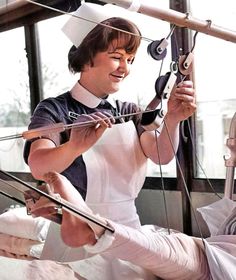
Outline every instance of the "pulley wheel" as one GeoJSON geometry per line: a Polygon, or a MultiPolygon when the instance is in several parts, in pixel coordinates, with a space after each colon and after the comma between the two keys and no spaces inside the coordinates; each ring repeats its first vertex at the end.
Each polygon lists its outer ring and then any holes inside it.
{"type": "Polygon", "coordinates": [[[142,116],[141,123],[141,125],[146,126],[152,124],[155,120],[158,114],[158,108],[157,110],[149,112],[145,112],[142,116]]]}
{"type": "Polygon", "coordinates": [[[169,72],[168,71],[165,75],[158,77],[158,78],[155,83],[156,96],[161,99],[162,97],[162,95],[168,80],[171,73],[169,72]]]}
{"type": "Polygon", "coordinates": [[[184,55],[180,56],[178,63],[179,72],[183,75],[186,76],[190,74],[193,70],[193,57],[191,57],[192,59],[191,58],[191,62],[188,66],[185,61],[186,61],[186,58],[190,55],[188,54],[186,55],[184,55]]]}
{"type": "Polygon", "coordinates": [[[164,59],[167,53],[167,49],[165,48],[161,53],[161,50],[159,54],[158,49],[159,44],[160,46],[161,41],[154,41],[148,45],[147,50],[148,54],[149,54],[156,60],[160,60],[164,59]]]}

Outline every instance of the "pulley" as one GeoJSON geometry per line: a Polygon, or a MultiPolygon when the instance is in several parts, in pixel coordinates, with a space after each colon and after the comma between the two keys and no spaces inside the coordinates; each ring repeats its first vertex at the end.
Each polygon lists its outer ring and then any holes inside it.
{"type": "Polygon", "coordinates": [[[156,60],[161,60],[165,58],[167,53],[167,47],[169,43],[168,41],[171,36],[173,33],[176,26],[174,25],[173,24],[169,33],[166,38],[164,38],[160,40],[156,40],[152,42],[148,45],[147,52],[156,60]]]}
{"type": "Polygon", "coordinates": [[[161,60],[165,58],[167,53],[167,49],[166,48],[168,44],[168,42],[164,37],[163,39],[159,41],[159,40],[154,41],[149,44],[147,50],[148,54],[150,54],[152,58],[154,58],[156,60],[161,60]]]}
{"type": "Polygon", "coordinates": [[[155,85],[156,95],[148,105],[145,111],[152,110],[150,113],[146,113],[142,115],[141,124],[145,129],[145,130],[149,130],[149,131],[157,129],[161,124],[167,112],[167,104],[170,96],[176,83],[177,76],[175,75],[176,71],[173,66],[176,64],[172,64],[171,67],[171,71],[166,73],[164,76],[160,76],[156,81],[155,85]]]}
{"type": "Polygon", "coordinates": [[[178,64],[178,68],[180,73],[185,76],[189,75],[193,70],[193,68],[194,56],[192,52],[189,52],[188,54],[180,56],[179,59],[178,64]]]}

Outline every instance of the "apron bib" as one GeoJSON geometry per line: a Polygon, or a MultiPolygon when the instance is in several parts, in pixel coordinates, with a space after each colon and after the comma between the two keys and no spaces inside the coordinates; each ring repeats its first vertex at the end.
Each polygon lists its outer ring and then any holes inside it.
{"type": "Polygon", "coordinates": [[[140,144],[136,129],[132,121],[115,125],[111,129],[107,129],[97,143],[82,156],[86,164],[87,176],[87,189],[86,202],[93,212],[119,223],[136,228],[140,228],[140,224],[135,205],[135,199],[142,187],[145,179],[147,159],[143,153],[140,144]]]}

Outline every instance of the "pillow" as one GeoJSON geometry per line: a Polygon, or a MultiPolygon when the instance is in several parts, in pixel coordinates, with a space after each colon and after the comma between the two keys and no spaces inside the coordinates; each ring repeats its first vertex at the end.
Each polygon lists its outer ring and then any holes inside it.
{"type": "Polygon", "coordinates": [[[7,211],[0,215],[0,232],[3,233],[14,236],[33,240],[40,241],[44,241],[46,238],[48,230],[50,223],[50,221],[44,218],[40,217],[34,218],[31,216],[27,214],[27,210],[26,207],[21,207],[19,208],[14,208],[7,211]]]}
{"type": "Polygon", "coordinates": [[[205,242],[205,250],[208,262],[209,268],[211,273],[212,279],[219,280],[223,279],[230,280],[234,280],[236,279],[235,274],[235,268],[236,260],[235,251],[236,247],[235,242],[236,240],[234,235],[228,236],[230,235],[225,235],[227,236],[219,236],[218,241],[217,238],[214,242],[213,238],[210,242],[205,242]]]}
{"type": "Polygon", "coordinates": [[[233,210],[232,210],[230,215],[226,218],[224,222],[219,229],[217,233],[217,235],[236,235],[236,205],[233,210]]]}
{"type": "Polygon", "coordinates": [[[218,201],[206,206],[199,208],[196,209],[201,213],[202,217],[206,223],[210,232],[211,236],[215,236],[215,235],[219,234],[219,230],[222,229],[223,223],[224,225],[226,221],[232,214],[233,210],[236,206],[236,202],[233,201],[227,198],[223,198],[218,201]]]}

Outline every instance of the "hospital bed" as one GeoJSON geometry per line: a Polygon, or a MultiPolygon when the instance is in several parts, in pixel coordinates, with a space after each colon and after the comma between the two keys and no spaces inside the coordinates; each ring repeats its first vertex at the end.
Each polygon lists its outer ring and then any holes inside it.
{"type": "MultiPolygon", "coordinates": [[[[57,241],[50,235],[49,239],[46,243],[50,243],[50,246],[44,247],[47,234],[49,227],[52,222],[41,217],[33,218],[27,214],[25,206],[8,210],[0,215],[0,260],[1,264],[0,279],[12,279],[16,280],[39,279],[66,279],[71,280],[78,279],[82,279],[69,265],[57,262],[55,255],[53,260],[41,259],[42,252],[47,255],[53,254],[47,251],[54,247],[54,255],[57,251],[57,241]]],[[[211,260],[207,262],[213,267],[214,280],[236,280],[236,237],[235,233],[236,223],[236,203],[228,198],[225,198],[215,203],[203,207],[199,210],[209,227],[211,233],[211,237],[205,239],[206,251],[211,260]],[[227,273],[227,279],[224,273],[227,273]],[[228,220],[228,228],[226,225],[228,220]]],[[[190,252],[196,250],[192,243],[184,236],[179,235],[181,239],[190,252]]],[[[170,250],[169,246],[175,244],[166,244],[166,251],[170,250]]],[[[196,242],[203,246],[199,237],[196,242]]],[[[171,270],[166,262],[166,271],[171,270]]],[[[166,254],[160,251],[160,257],[166,254]]],[[[176,243],[176,248],[180,245],[176,243]]],[[[178,262],[182,262],[180,257],[178,262]]],[[[183,259],[187,256],[183,256],[183,259]]]]}

